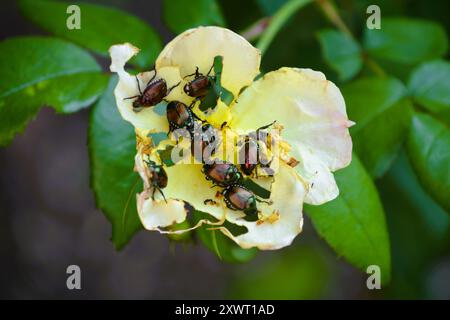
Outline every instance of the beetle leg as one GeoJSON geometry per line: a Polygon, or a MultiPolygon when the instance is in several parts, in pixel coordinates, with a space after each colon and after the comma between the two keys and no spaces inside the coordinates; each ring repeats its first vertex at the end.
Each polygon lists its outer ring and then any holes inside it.
{"type": "Polygon", "coordinates": [[[204,203],[205,205],[210,204],[215,205],[216,203],[217,202],[212,199],[207,199],[203,201],[205,202],[204,203]]]}
{"type": "Polygon", "coordinates": [[[209,76],[214,66],[214,64],[212,64],[210,69],[209,70],[207,74],[207,76],[209,76]]]}
{"type": "Polygon", "coordinates": [[[149,81],[148,80],[147,86],[154,80],[157,74],[157,72],[155,68],[154,71],[155,73],[154,74],[149,81]]]}
{"type": "Polygon", "coordinates": [[[201,121],[203,123],[207,122],[206,121],[201,119],[193,112],[192,113],[193,118],[195,118],[197,120],[201,121]]]}
{"type": "Polygon", "coordinates": [[[164,194],[161,189],[162,188],[157,188],[160,193],[162,196],[165,202],[167,203],[167,201],[164,194]]]}
{"type": "Polygon", "coordinates": [[[191,105],[190,103],[189,107],[191,110],[194,106],[196,102],[201,101],[201,97],[196,97],[198,98],[193,99],[191,105]]]}
{"type": "Polygon", "coordinates": [[[169,130],[167,134],[168,138],[169,136],[174,130],[175,129],[176,129],[174,125],[171,123],[169,123],[169,130]]]}
{"type": "Polygon", "coordinates": [[[142,92],[140,87],[140,83],[138,78],[136,74],[135,76],[138,88],[140,95],[142,95],[142,92]]]}
{"type": "Polygon", "coordinates": [[[138,95],[134,96],[128,97],[127,98],[123,98],[123,100],[127,100],[137,98],[140,96],[138,95]]]}
{"type": "Polygon", "coordinates": [[[192,109],[196,102],[196,101],[194,98],[191,103],[188,107],[190,109],[192,109]]]}
{"type": "Polygon", "coordinates": [[[155,166],[155,162],[151,160],[146,159],[142,161],[145,163],[146,163],[147,167],[153,166],[151,167],[155,166]]]}
{"type": "Polygon", "coordinates": [[[260,203],[265,203],[269,205],[271,205],[274,203],[270,200],[263,200],[256,197],[255,196],[255,200],[260,203]]]}
{"type": "Polygon", "coordinates": [[[180,85],[181,81],[179,82],[175,85],[173,86],[168,89],[167,95],[169,95],[171,91],[175,88],[180,85]]]}
{"type": "Polygon", "coordinates": [[[156,188],[154,187],[153,186],[152,198],[153,202],[155,200],[154,197],[156,188]]]}

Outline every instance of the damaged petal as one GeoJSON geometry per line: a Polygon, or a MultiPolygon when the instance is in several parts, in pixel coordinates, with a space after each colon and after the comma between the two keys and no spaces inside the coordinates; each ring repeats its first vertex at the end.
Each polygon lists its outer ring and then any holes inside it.
{"type": "Polygon", "coordinates": [[[250,129],[265,125],[275,120],[284,126],[281,136],[290,144],[290,156],[285,161],[292,157],[301,162],[295,167],[298,174],[307,181],[318,180],[310,190],[315,190],[315,194],[306,197],[306,202],[314,204],[323,203],[333,199],[337,196],[338,191],[331,172],[347,166],[351,162],[352,143],[348,128],[351,123],[348,119],[344,100],[340,91],[332,82],[328,81],[322,73],[307,69],[282,68],[278,70],[268,73],[245,90],[232,109],[233,120],[230,127],[244,129],[250,129]],[[303,163],[310,160],[312,163],[303,163]]]}

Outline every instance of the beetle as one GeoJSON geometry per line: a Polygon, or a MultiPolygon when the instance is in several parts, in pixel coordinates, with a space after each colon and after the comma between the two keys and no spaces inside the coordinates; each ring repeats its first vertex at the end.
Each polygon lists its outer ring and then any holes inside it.
{"type": "Polygon", "coordinates": [[[232,210],[241,211],[249,215],[253,215],[257,213],[257,208],[256,204],[257,200],[256,196],[249,190],[243,186],[239,184],[232,184],[223,190],[222,193],[224,197],[225,202],[228,208],[232,210]]]}
{"type": "Polygon", "coordinates": [[[155,81],[156,74],[156,70],[152,78],[148,82],[146,86],[142,92],[139,80],[137,76],[135,76],[139,93],[139,95],[124,98],[124,100],[135,99],[132,104],[134,112],[138,112],[144,108],[150,107],[156,105],[162,101],[165,97],[169,95],[172,90],[180,84],[180,82],[172,87],[168,88],[165,80],[161,78],[156,80],[155,81]]]}
{"type": "Polygon", "coordinates": [[[177,101],[172,101],[167,105],[166,112],[166,116],[169,123],[169,133],[176,129],[184,128],[188,130],[191,135],[192,136],[196,120],[200,120],[190,108],[185,104],[181,102],[177,101]]]}
{"type": "Polygon", "coordinates": [[[209,76],[212,70],[214,65],[212,65],[210,69],[206,75],[199,72],[199,68],[197,66],[195,73],[187,75],[183,78],[194,76],[194,79],[187,83],[185,85],[183,89],[188,96],[197,98],[193,101],[200,100],[205,97],[208,93],[212,86],[212,82],[215,80],[215,76],[209,76]]]}
{"type": "Polygon", "coordinates": [[[225,202],[228,208],[235,211],[243,211],[247,217],[243,218],[247,221],[256,221],[259,219],[258,214],[257,202],[262,202],[270,205],[273,203],[270,201],[265,201],[257,198],[254,193],[242,185],[237,183],[230,185],[223,190],[222,193],[225,202]]]}
{"type": "Polygon", "coordinates": [[[211,124],[207,123],[202,123],[200,130],[195,130],[192,136],[191,145],[191,152],[199,162],[204,162],[205,152],[208,147],[209,155],[213,155],[215,153],[216,149],[220,143],[218,135],[216,130],[211,124]]]}
{"type": "Polygon", "coordinates": [[[153,189],[152,196],[152,200],[156,200],[154,198],[154,196],[157,189],[163,197],[165,202],[167,203],[167,201],[164,194],[161,189],[163,189],[167,186],[168,182],[168,178],[167,174],[162,165],[158,165],[153,161],[145,161],[146,164],[150,174],[149,181],[150,179],[150,184],[153,189]]]}
{"type": "Polygon", "coordinates": [[[245,138],[239,151],[239,159],[243,159],[243,163],[240,164],[240,168],[242,172],[246,175],[252,175],[254,171],[257,177],[257,170],[258,166],[262,168],[266,171],[269,176],[272,176],[274,173],[270,166],[270,162],[264,160],[265,164],[261,162],[261,157],[266,156],[261,153],[260,146],[258,143],[259,135],[260,130],[266,129],[273,125],[275,121],[268,125],[257,128],[256,132],[246,137],[245,138]]]}
{"type": "MultiPolygon", "coordinates": [[[[258,216],[259,211],[257,207],[258,202],[266,203],[270,205],[273,203],[270,201],[265,201],[260,199],[251,191],[239,183],[232,183],[223,189],[220,194],[222,194],[226,205],[230,210],[237,211],[243,211],[247,217],[243,218],[247,221],[257,221],[259,217],[258,216]]],[[[209,204],[214,205],[218,203],[211,199],[206,199],[204,202],[205,205],[209,204]]]]}
{"type": "Polygon", "coordinates": [[[226,162],[220,163],[217,162],[212,164],[204,164],[202,170],[206,177],[206,179],[212,181],[214,184],[214,186],[227,187],[236,183],[243,177],[236,166],[230,163],[226,162]]]}

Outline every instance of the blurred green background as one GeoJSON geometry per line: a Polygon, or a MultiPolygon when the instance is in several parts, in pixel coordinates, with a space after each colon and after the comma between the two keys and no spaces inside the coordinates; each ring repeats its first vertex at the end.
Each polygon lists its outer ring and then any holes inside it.
{"type": "MultiPolygon", "coordinates": [[[[370,133],[377,130],[377,124],[372,124],[355,139],[355,145],[364,165],[374,179],[383,204],[390,242],[391,281],[379,290],[368,290],[366,284],[367,274],[348,263],[346,259],[335,252],[318,234],[307,214],[303,232],[289,248],[273,252],[258,252],[253,260],[242,264],[220,261],[213,252],[200,245],[201,233],[189,243],[176,242],[154,232],[140,232],[118,253],[110,241],[111,225],[96,207],[90,184],[89,154],[86,145],[90,115],[87,109],[61,117],[48,107],[39,110],[36,119],[8,146],[0,149],[0,298],[140,298],[217,299],[226,298],[249,299],[450,299],[450,271],[449,216],[442,204],[448,201],[448,193],[437,199],[418,179],[402,137],[382,159],[371,157],[371,146],[388,144],[395,132],[377,142],[370,133]],[[80,265],[82,272],[82,291],[66,290],[66,267],[71,264],[80,265]]],[[[366,7],[376,3],[381,9],[381,24],[393,17],[424,19],[441,25],[447,43],[450,32],[450,1],[405,0],[389,1],[342,0],[335,2],[338,13],[355,38],[368,51],[374,46],[373,61],[359,61],[361,53],[354,42],[324,31],[337,30],[317,3],[308,4],[285,22],[266,51],[262,61],[262,70],[266,72],[284,66],[310,68],[322,71],[343,90],[348,106],[365,103],[383,102],[383,90],[366,91],[365,83],[357,79],[376,75],[378,68],[405,83],[409,83],[413,70],[422,63],[437,59],[448,59],[448,47],[423,48],[430,40],[427,35],[417,38],[415,26],[401,30],[392,25],[393,41],[410,37],[417,44],[411,48],[406,44],[400,57],[394,55],[398,52],[376,53],[380,39],[366,39],[366,7]]],[[[135,69],[150,68],[160,37],[163,45],[180,32],[195,25],[221,24],[241,34],[251,35],[250,29],[256,22],[265,27],[266,19],[279,11],[287,1],[282,0],[160,1],[103,0],[90,2],[123,10],[145,21],[154,31],[145,37],[138,31],[147,32],[147,27],[136,27],[136,32],[130,42],[146,42],[148,55],[135,61],[135,69]]],[[[0,26],[1,40],[20,35],[42,35],[58,26],[59,19],[42,16],[32,8],[20,7],[16,1],[2,3],[0,26]]],[[[88,28],[69,40],[92,50],[99,65],[106,72],[110,61],[104,53],[109,39],[114,39],[118,21],[98,17],[111,26],[111,33],[105,32],[103,45],[88,28]]],[[[450,78],[441,79],[444,86],[437,100],[442,102],[434,116],[448,129],[450,78]]],[[[390,131],[389,115],[377,120],[390,131]]],[[[440,177],[448,184],[448,161],[440,177]]],[[[394,105],[408,104],[403,110],[412,110],[408,103],[398,98],[394,105]]],[[[415,109],[428,113],[428,108],[414,102],[415,109]]],[[[52,32],[63,39],[68,37],[63,30],[52,32]]],[[[8,56],[3,56],[0,65],[8,65],[8,56]]],[[[105,89],[106,83],[99,80],[99,92],[105,89]]],[[[63,110],[71,103],[61,103],[63,110]]],[[[418,80],[419,85],[426,82],[425,78],[418,80]]],[[[403,123],[397,122],[393,126],[402,127],[403,123]]]]}

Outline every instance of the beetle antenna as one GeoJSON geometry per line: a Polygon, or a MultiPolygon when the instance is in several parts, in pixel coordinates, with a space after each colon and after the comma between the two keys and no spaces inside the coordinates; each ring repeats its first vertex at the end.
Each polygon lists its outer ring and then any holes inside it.
{"type": "Polygon", "coordinates": [[[191,76],[196,76],[196,78],[199,74],[198,71],[199,69],[197,65],[196,70],[194,73],[190,74],[187,75],[182,78],[184,79],[191,76]]]}
{"type": "Polygon", "coordinates": [[[263,130],[268,128],[277,122],[275,121],[277,120],[274,121],[271,123],[267,125],[261,127],[256,130],[256,133],[259,133],[260,130],[263,130]]]}

